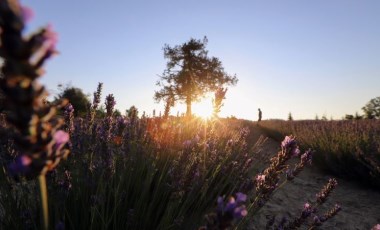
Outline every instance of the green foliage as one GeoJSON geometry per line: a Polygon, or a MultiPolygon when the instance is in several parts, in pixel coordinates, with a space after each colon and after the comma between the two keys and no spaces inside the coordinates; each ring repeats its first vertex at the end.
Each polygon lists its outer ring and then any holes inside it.
{"type": "Polygon", "coordinates": [[[68,99],[74,108],[74,115],[77,116],[84,117],[86,114],[88,109],[88,105],[90,102],[87,95],[83,93],[82,89],[75,87],[67,85],[68,86],[63,87],[60,89],[61,91],[56,98],[56,100],[60,100],[65,98],[68,99]]]}
{"type": "Polygon", "coordinates": [[[363,119],[363,116],[359,115],[357,111],[355,114],[355,116],[350,114],[346,114],[345,117],[346,120],[358,120],[363,119]]]}
{"type": "Polygon", "coordinates": [[[345,117],[346,120],[353,120],[354,118],[354,116],[350,114],[346,114],[345,117]]]}
{"type": "Polygon", "coordinates": [[[364,111],[366,119],[380,119],[380,97],[376,97],[376,98],[371,99],[362,109],[364,111]]]}
{"type": "Polygon", "coordinates": [[[214,97],[212,101],[213,109],[213,115],[214,117],[218,117],[218,115],[221,110],[221,108],[224,104],[221,102],[225,99],[226,91],[227,93],[227,88],[219,87],[214,93],[214,97]]]}
{"type": "Polygon", "coordinates": [[[289,111],[288,117],[288,121],[293,121],[293,117],[291,113],[289,111]]]}
{"type": "Polygon", "coordinates": [[[99,108],[96,109],[95,113],[95,117],[98,118],[104,118],[106,116],[106,112],[105,107],[104,105],[100,105],[99,108]]]}
{"type": "Polygon", "coordinates": [[[203,40],[199,40],[191,38],[188,42],[172,47],[168,45],[164,45],[164,57],[168,59],[165,70],[157,84],[162,89],[155,92],[154,98],[158,103],[162,100],[166,101],[169,105],[178,101],[184,101],[187,106],[186,116],[191,116],[191,106],[192,102],[197,101],[204,96],[207,92],[214,91],[225,84],[230,85],[235,85],[238,81],[236,77],[229,75],[225,72],[221,62],[217,57],[209,57],[206,48],[207,42],[208,42],[205,36],[203,40]]]}
{"type": "Polygon", "coordinates": [[[133,119],[137,119],[138,117],[138,110],[136,106],[132,105],[129,109],[126,110],[126,114],[128,118],[133,119]]]}
{"type": "Polygon", "coordinates": [[[113,111],[113,116],[116,117],[121,116],[121,112],[117,109],[115,109],[114,113],[113,111]]]}

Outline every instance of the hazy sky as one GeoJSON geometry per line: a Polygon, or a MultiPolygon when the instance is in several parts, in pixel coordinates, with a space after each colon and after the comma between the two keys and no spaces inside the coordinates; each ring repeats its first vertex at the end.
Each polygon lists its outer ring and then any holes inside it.
{"type": "MultiPolygon", "coordinates": [[[[311,1],[291,0],[272,1],[262,0],[255,1],[251,0],[170,0],[139,1],[117,0],[108,1],[92,0],[25,0],[21,2],[35,10],[35,16],[28,28],[29,31],[50,22],[59,34],[58,48],[61,53],[46,64],[47,73],[41,80],[50,90],[52,94],[57,93],[57,85],[69,83],[91,94],[96,90],[97,82],[104,82],[103,99],[108,93],[113,93],[117,102],[116,108],[123,112],[132,105],[136,105],[140,111],[146,111],[149,115],[153,109],[163,110],[163,104],[155,104],[153,99],[154,91],[160,89],[154,85],[165,68],[162,46],[166,44],[174,46],[188,41],[191,37],[200,39],[207,35],[209,42],[207,47],[210,55],[220,59],[228,73],[237,75],[239,83],[227,91],[225,104],[220,115],[227,116],[234,115],[239,118],[257,119],[257,109],[261,108],[263,112],[263,119],[276,118],[286,119],[290,111],[295,119],[314,119],[315,115],[340,118],[349,113],[361,112],[361,108],[372,98],[380,96],[380,0],[315,0],[311,1]]],[[[171,113],[176,114],[180,108],[175,108],[171,113]]]]}

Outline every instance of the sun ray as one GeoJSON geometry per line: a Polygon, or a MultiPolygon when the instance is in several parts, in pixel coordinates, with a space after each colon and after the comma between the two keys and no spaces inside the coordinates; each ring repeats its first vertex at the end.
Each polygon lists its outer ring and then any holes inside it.
{"type": "Polygon", "coordinates": [[[194,114],[205,119],[211,118],[213,114],[212,97],[213,96],[209,95],[207,96],[199,102],[194,103],[192,109],[194,114]]]}

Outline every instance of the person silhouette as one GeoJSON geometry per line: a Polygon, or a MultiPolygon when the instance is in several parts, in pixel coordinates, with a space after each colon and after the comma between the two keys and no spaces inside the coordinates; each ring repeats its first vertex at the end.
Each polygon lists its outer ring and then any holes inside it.
{"type": "Polygon", "coordinates": [[[258,108],[258,112],[259,110],[258,115],[258,122],[260,122],[262,118],[262,110],[261,112],[260,108],[258,108]]]}

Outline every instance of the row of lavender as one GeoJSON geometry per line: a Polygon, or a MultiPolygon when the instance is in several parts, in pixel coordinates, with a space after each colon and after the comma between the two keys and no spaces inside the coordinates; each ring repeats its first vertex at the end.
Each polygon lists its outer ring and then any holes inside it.
{"type": "Polygon", "coordinates": [[[261,122],[260,125],[270,136],[280,139],[291,133],[297,136],[302,146],[308,146],[316,150],[315,158],[315,163],[322,168],[338,175],[354,178],[375,186],[380,187],[380,120],[368,119],[366,120],[353,120],[331,121],[314,121],[310,120],[300,121],[292,121],[270,120],[261,122]]]}
{"type": "MultiPolygon", "coordinates": [[[[49,26],[26,38],[22,34],[24,26],[30,15],[30,11],[20,6],[17,1],[0,1],[1,56],[5,61],[0,85],[6,97],[6,114],[2,116],[1,126],[0,217],[0,228],[6,229],[193,229],[203,225],[202,229],[227,229],[233,226],[244,228],[265,204],[274,192],[287,182],[293,180],[312,159],[312,151],[308,150],[302,154],[294,138],[286,136],[277,155],[270,159],[270,165],[257,175],[255,153],[246,142],[249,131],[236,121],[217,121],[205,122],[199,119],[181,118],[166,119],[156,118],[138,118],[134,112],[128,117],[113,117],[113,109],[115,102],[112,94],[106,97],[107,116],[101,120],[95,117],[101,94],[101,83],[96,92],[86,118],[73,118],[73,106],[64,101],[59,105],[50,105],[44,101],[45,89],[36,81],[43,72],[42,65],[55,51],[56,37],[49,26]],[[64,109],[64,120],[55,116],[57,109],[64,109]],[[300,158],[298,163],[287,165],[290,158],[300,158]],[[38,176],[38,184],[34,179],[38,176]]],[[[306,223],[311,229],[320,225],[342,210],[338,204],[325,213],[319,213],[317,207],[323,204],[338,182],[332,178],[316,196],[315,201],[306,202],[301,208],[300,215],[278,223],[271,222],[267,225],[279,229],[295,229],[306,223]]]]}
{"type": "MultiPolygon", "coordinates": [[[[70,146],[71,156],[57,168],[47,175],[50,209],[49,218],[52,225],[58,228],[121,229],[161,229],[171,227],[175,229],[193,229],[205,222],[204,217],[206,213],[206,225],[201,229],[227,229],[234,224],[242,228],[248,223],[239,221],[248,214],[250,221],[275,191],[285,183],[294,179],[311,160],[312,154],[310,150],[302,154],[293,138],[287,137],[282,144],[282,150],[271,159],[271,165],[255,176],[257,169],[256,165],[257,152],[249,150],[249,144],[246,140],[250,130],[242,127],[242,123],[236,120],[207,122],[198,119],[188,120],[184,118],[164,119],[158,118],[112,117],[114,101],[110,95],[106,99],[108,117],[96,120],[92,115],[101,92],[99,87],[95,94],[93,106],[86,119],[72,117],[73,108],[70,104],[65,107],[65,131],[71,135],[70,146]],[[299,156],[301,161],[292,166],[287,165],[287,160],[299,156]],[[218,208],[213,212],[217,196],[218,208]],[[280,177],[286,173],[286,178],[280,177]]],[[[29,176],[30,170],[24,170],[31,165],[10,159],[10,164],[19,166],[7,168],[19,170],[1,175],[3,178],[2,189],[0,200],[2,211],[2,225],[6,228],[39,228],[39,206],[35,199],[38,194],[35,182],[24,177],[29,176]]],[[[279,228],[296,229],[306,222],[310,226],[318,226],[336,214],[340,209],[339,204],[326,213],[318,213],[316,207],[323,203],[337,183],[332,179],[316,197],[314,203],[306,203],[299,216],[286,222],[268,223],[279,228]]],[[[3,153],[9,154],[9,150],[22,157],[10,140],[2,144],[2,164],[6,166],[3,153]]]]}

